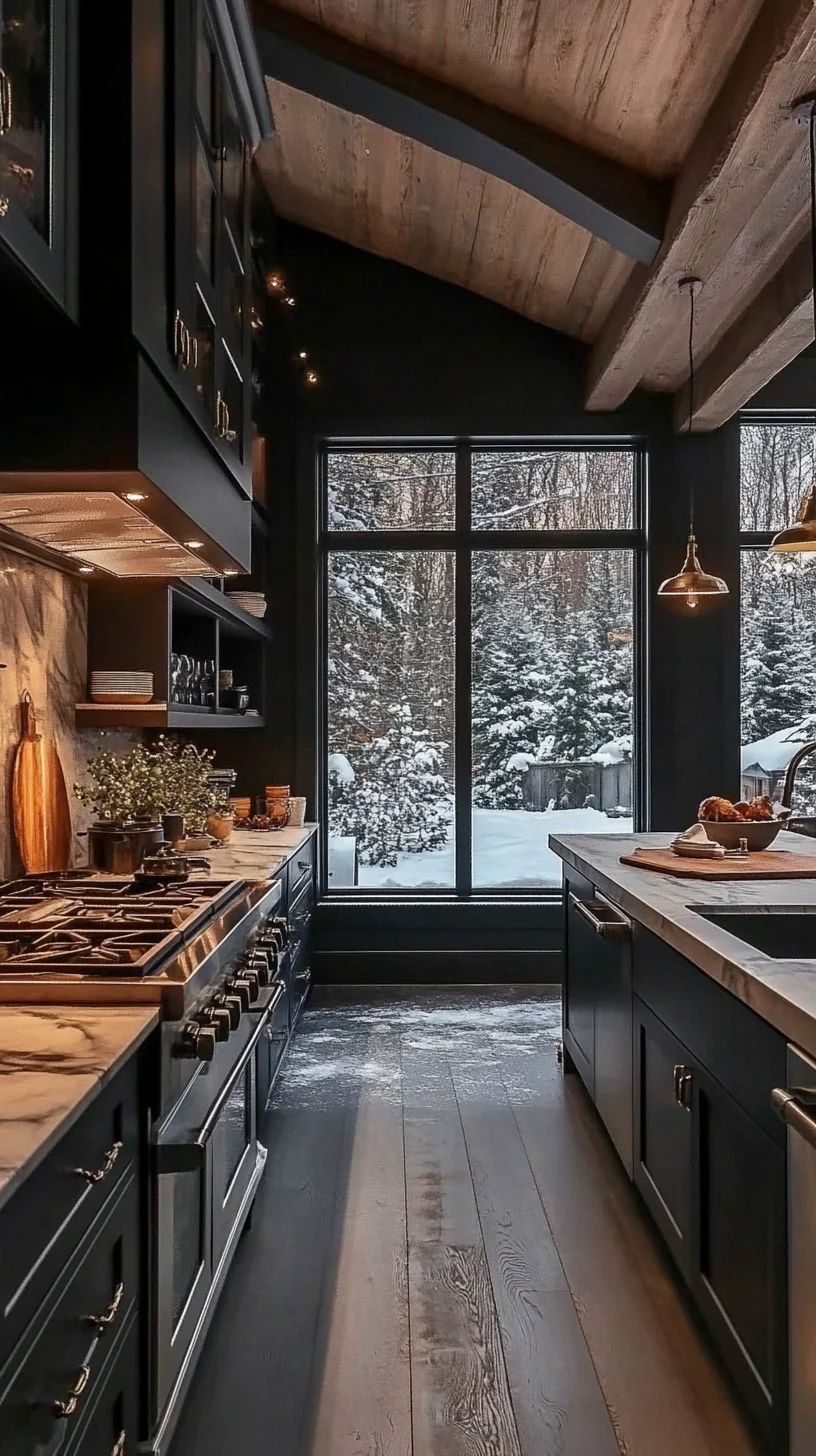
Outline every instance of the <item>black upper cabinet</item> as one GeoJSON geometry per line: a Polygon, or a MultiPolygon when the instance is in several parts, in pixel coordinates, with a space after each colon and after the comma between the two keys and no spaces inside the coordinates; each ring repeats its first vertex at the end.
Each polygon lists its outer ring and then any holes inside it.
{"type": "Polygon", "coordinates": [[[247,494],[251,488],[250,433],[251,414],[250,255],[249,199],[250,185],[250,150],[242,130],[219,34],[205,0],[175,7],[173,36],[174,130],[174,278],[169,343],[177,371],[179,392],[247,494]]]}
{"type": "Polygon", "coordinates": [[[76,107],[77,103],[76,0],[4,0],[0,8],[0,242],[15,261],[23,265],[28,275],[72,317],[76,310],[76,107]]]}

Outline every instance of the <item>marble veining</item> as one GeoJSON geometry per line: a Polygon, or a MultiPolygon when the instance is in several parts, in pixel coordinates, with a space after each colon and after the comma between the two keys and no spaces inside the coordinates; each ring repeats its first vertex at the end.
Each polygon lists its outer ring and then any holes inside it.
{"type": "Polygon", "coordinates": [[[669,832],[632,835],[550,835],[550,847],[567,864],[582,874],[622,910],[663,939],[800,1047],[816,1056],[816,959],[778,959],[768,956],[695,912],[694,905],[708,909],[739,906],[761,911],[765,909],[816,910],[816,841],[789,833],[780,834],[773,848],[814,856],[814,879],[794,880],[711,881],[681,878],[619,863],[622,854],[630,854],[635,847],[666,847],[673,836],[669,832]]]}
{"type": "Polygon", "coordinates": [[[14,755],[21,733],[20,702],[25,690],[34,698],[40,730],[55,739],[68,787],[73,829],[72,864],[87,863],[87,842],[82,833],[92,818],[71,793],[71,784],[86,777],[87,759],[105,736],[107,748],[128,747],[140,735],[76,729],[75,704],[86,697],[87,643],[87,585],[74,577],[0,546],[0,661],[6,665],[0,672],[0,770],[2,774],[0,813],[0,881],[16,876],[22,869],[15,846],[10,811],[10,794],[14,755]]]}
{"type": "Polygon", "coordinates": [[[0,1208],[34,1169],[159,1021],[157,1009],[144,1007],[14,1006],[0,1006],[0,1208]]]}
{"type": "Polygon", "coordinates": [[[307,841],[315,831],[316,825],[306,825],[301,828],[288,827],[282,830],[266,833],[257,831],[234,829],[229,839],[217,848],[202,855],[210,862],[213,875],[219,878],[266,879],[275,874],[307,841]]]}

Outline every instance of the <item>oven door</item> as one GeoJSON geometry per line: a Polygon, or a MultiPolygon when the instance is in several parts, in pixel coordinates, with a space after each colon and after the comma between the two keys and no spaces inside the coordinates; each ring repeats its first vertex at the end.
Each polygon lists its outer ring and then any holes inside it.
{"type": "Polygon", "coordinates": [[[289,1035],[289,988],[286,977],[288,973],[288,956],[279,958],[277,975],[266,994],[269,1017],[264,1033],[259,1043],[256,1062],[257,1094],[257,1117],[260,1125],[266,1111],[273,1086],[287,1047],[289,1035]]]}
{"type": "Polygon", "coordinates": [[[269,1008],[256,1017],[245,1016],[229,1041],[219,1044],[213,1062],[202,1066],[154,1137],[154,1307],[157,1316],[152,1336],[152,1424],[158,1423],[187,1364],[219,1275],[219,1267],[237,1223],[244,1219],[265,1153],[256,1141],[255,1051],[268,1023],[269,1008]]]}

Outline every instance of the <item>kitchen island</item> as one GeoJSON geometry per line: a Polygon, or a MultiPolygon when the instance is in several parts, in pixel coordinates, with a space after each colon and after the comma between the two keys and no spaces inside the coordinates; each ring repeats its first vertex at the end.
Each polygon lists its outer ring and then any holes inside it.
{"type": "MultiPolygon", "coordinates": [[[[791,1058],[816,1054],[816,853],[813,879],[724,881],[683,878],[620,863],[636,847],[666,846],[670,834],[550,837],[550,846],[564,861],[563,1056],[565,1071],[578,1071],[607,1130],[732,1378],[769,1454],[800,1456],[795,1431],[802,1399],[812,1399],[801,1337],[789,1339],[789,1286],[793,1311],[797,1278],[788,1281],[794,1243],[788,1232],[789,1134],[775,1107],[791,1079],[791,1058]]],[[[808,855],[810,840],[783,833],[776,842],[780,849],[808,855]]],[[[807,1081],[816,1085],[816,1064],[807,1081]]]]}

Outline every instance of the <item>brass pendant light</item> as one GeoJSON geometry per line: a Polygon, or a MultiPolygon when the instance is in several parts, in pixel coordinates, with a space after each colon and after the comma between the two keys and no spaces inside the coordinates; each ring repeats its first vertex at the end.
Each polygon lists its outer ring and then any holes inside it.
{"type": "MultiPolygon", "coordinates": [[[[775,536],[769,548],[770,552],[789,553],[816,552],[816,482],[803,495],[795,524],[784,529],[775,536]]],[[[811,251],[812,267],[814,335],[816,336],[816,96],[808,96],[794,103],[791,113],[800,124],[808,123],[809,129],[810,192],[811,198],[811,251]]]]}
{"type": "MultiPolygon", "coordinates": [[[[730,593],[725,580],[703,571],[697,553],[697,545],[694,530],[694,478],[691,474],[689,493],[690,500],[689,529],[686,557],[680,573],[663,581],[658,590],[658,596],[684,615],[697,615],[730,593]]],[[[693,276],[680,279],[679,290],[688,293],[690,302],[689,325],[689,434],[691,434],[694,409],[694,310],[695,296],[701,286],[701,281],[693,276]]]]}

